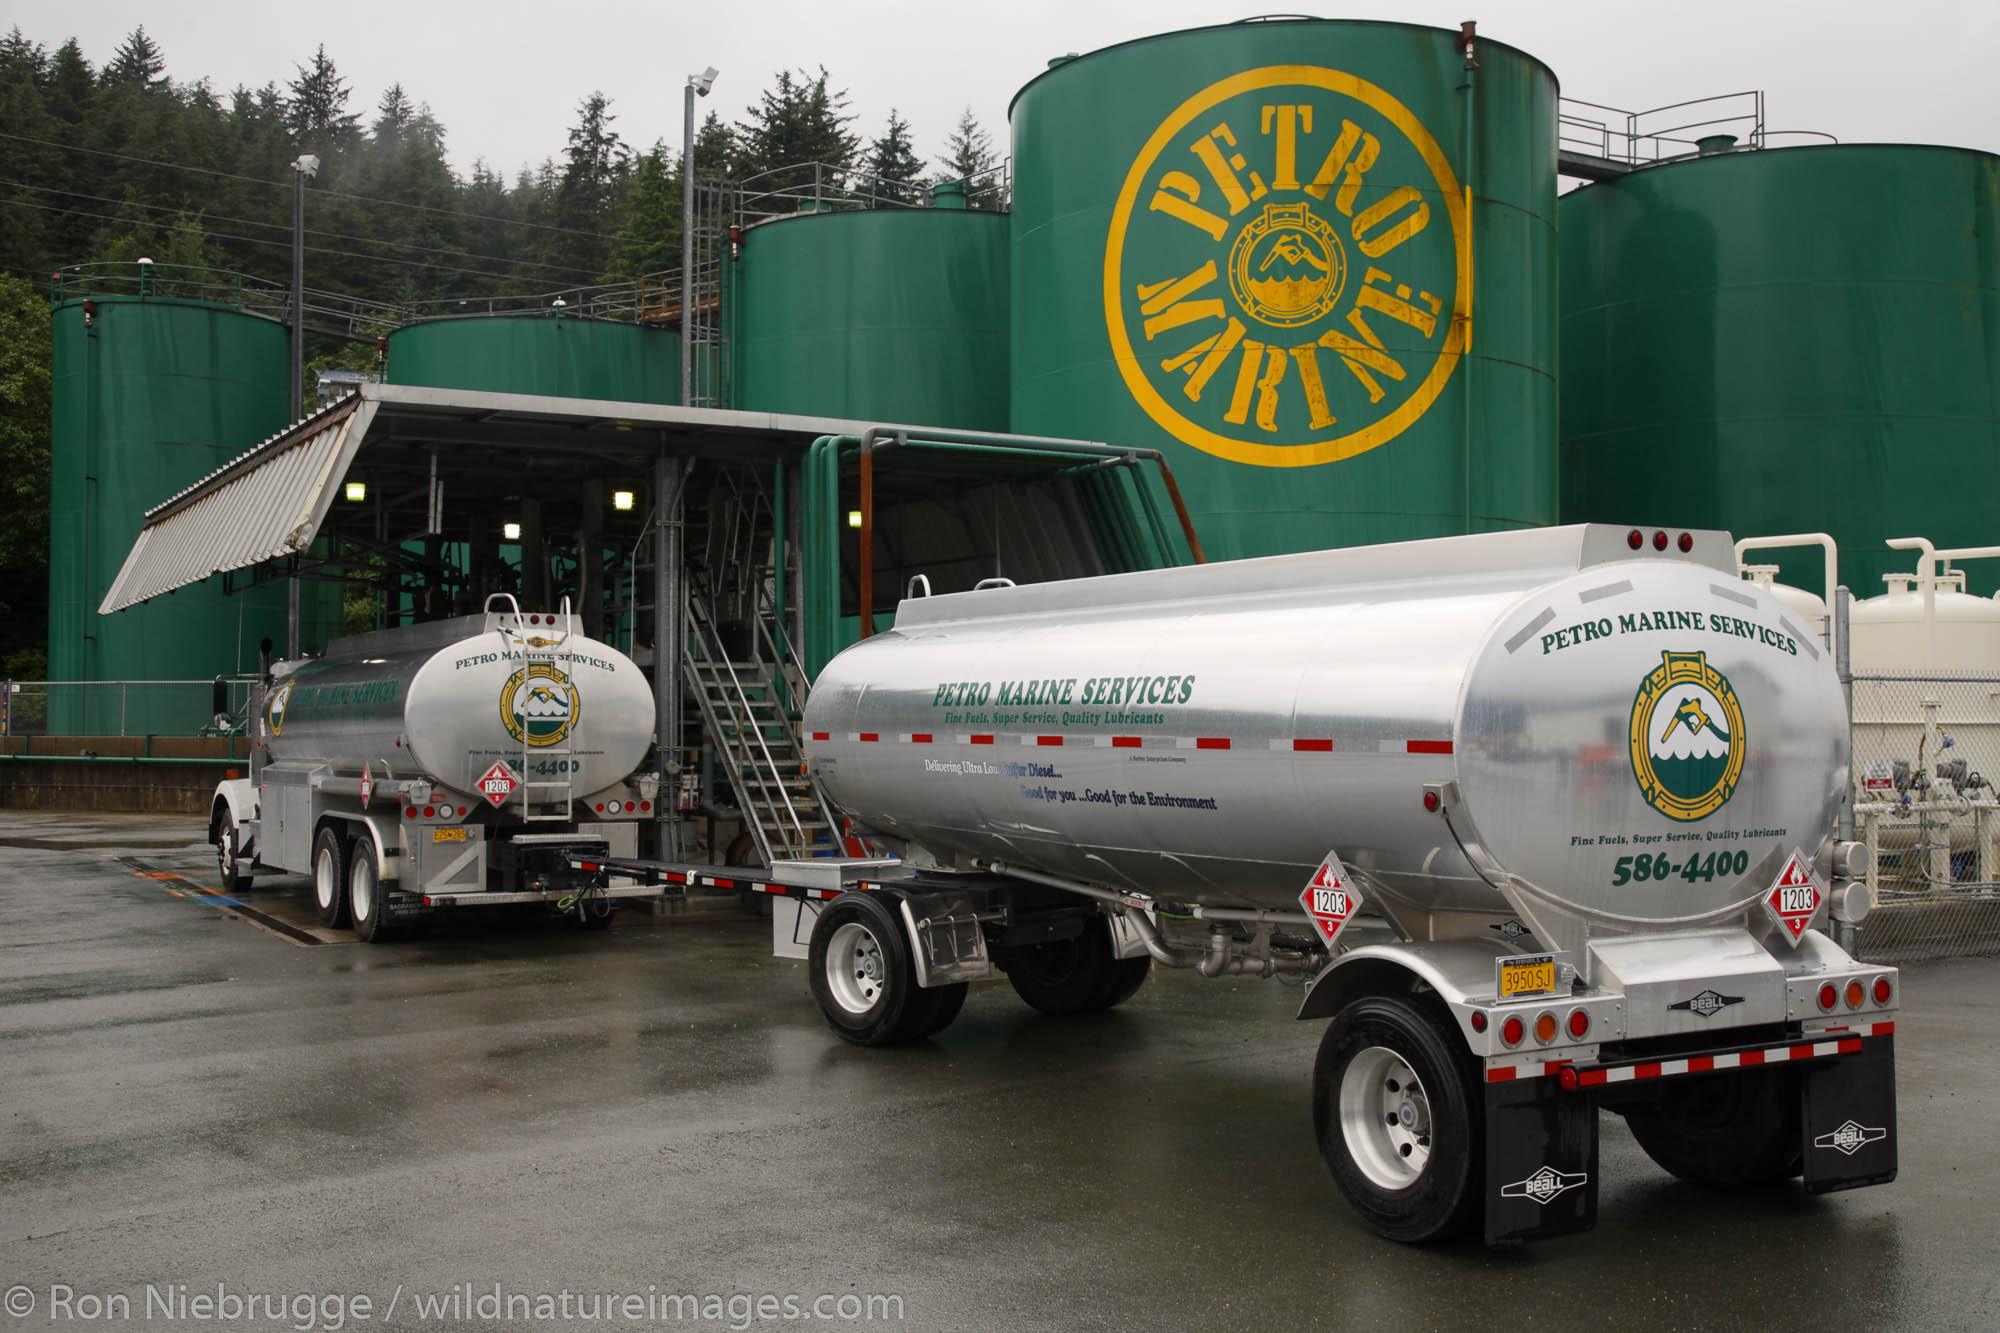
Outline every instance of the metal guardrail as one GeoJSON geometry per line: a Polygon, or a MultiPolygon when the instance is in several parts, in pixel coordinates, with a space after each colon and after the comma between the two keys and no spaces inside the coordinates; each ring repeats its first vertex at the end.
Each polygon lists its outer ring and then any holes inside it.
{"type": "Polygon", "coordinates": [[[1835,136],[1815,131],[1769,129],[1763,91],[1755,90],[1690,100],[1638,112],[1568,97],[1558,99],[1558,151],[1624,167],[1640,167],[1721,148],[1761,149],[1772,145],[1773,139],[1811,139],[1837,143],[1835,136]]]}
{"type": "Polygon", "coordinates": [[[254,678],[245,676],[218,680],[46,681],[0,681],[0,737],[195,737],[228,735],[240,732],[254,678]]]}

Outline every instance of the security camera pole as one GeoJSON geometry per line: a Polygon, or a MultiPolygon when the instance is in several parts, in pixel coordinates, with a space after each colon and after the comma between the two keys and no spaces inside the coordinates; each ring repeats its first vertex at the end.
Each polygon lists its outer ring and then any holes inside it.
{"type": "Polygon", "coordinates": [[[693,272],[693,241],[694,229],[693,206],[693,160],[695,98],[708,94],[719,72],[713,67],[707,67],[700,75],[689,75],[684,94],[684,139],[682,164],[683,208],[682,221],[683,231],[681,283],[681,405],[692,406],[692,375],[693,361],[691,331],[694,289],[693,272]]]}
{"type": "MultiPolygon", "coordinates": [[[[303,220],[305,181],[315,176],[320,164],[316,155],[302,154],[291,165],[294,171],[292,249],[290,389],[288,398],[291,420],[295,422],[303,416],[303,289],[304,267],[303,220]]],[[[287,656],[296,660],[300,652],[300,581],[294,573],[287,581],[287,656]]]]}

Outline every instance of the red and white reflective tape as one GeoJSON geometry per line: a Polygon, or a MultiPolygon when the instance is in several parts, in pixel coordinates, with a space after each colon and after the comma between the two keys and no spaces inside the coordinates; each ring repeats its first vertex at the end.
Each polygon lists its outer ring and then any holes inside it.
{"type": "MultiPolygon", "coordinates": [[[[948,738],[960,745],[992,746],[1017,744],[1027,748],[1150,748],[1211,751],[1228,751],[1241,748],[1233,738],[1210,736],[1158,736],[1049,734],[1032,732],[1019,734],[957,733],[948,738]]],[[[1345,747],[1348,752],[1421,755],[1453,755],[1454,743],[1449,740],[1423,739],[1384,740],[1345,747]]],[[[855,744],[897,743],[910,744],[935,744],[939,739],[935,733],[908,733],[848,732],[841,738],[855,744]]],[[[1269,751],[1297,753],[1334,753],[1341,749],[1329,738],[1289,738],[1267,741],[1269,751]]],[[[833,734],[819,730],[810,734],[814,742],[831,742],[833,734]]]]}
{"type": "Polygon", "coordinates": [[[1488,1066],[1485,1081],[1495,1083],[1547,1076],[1559,1076],[1565,1089],[1591,1088],[1626,1082],[1754,1067],[1859,1053],[1864,1036],[1892,1036],[1895,1026],[1892,1021],[1868,1025],[1859,1036],[1788,1044],[1711,1056],[1695,1056],[1659,1061],[1644,1061],[1612,1066],[1581,1067],[1568,1060],[1528,1060],[1488,1066]]]}

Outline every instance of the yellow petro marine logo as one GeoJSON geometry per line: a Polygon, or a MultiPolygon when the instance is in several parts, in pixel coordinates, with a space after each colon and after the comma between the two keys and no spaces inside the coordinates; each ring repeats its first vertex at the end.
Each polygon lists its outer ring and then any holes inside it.
{"type": "Polygon", "coordinates": [[[504,684],[500,696],[500,713],[509,735],[531,747],[541,748],[556,745],[568,736],[580,716],[581,694],[566,673],[548,663],[535,663],[513,673],[504,684]]]}
{"type": "Polygon", "coordinates": [[[1154,422],[1187,445],[1235,462],[1277,467],[1313,465],[1348,458],[1391,440],[1424,414],[1440,394],[1467,346],[1472,290],[1469,208],[1439,143],[1409,109],[1387,91],[1352,74],[1324,67],[1283,65],[1246,70],[1201,90],[1170,114],[1140,150],[1118,196],[1107,237],[1103,297],[1112,353],[1132,397],[1154,422]]]}
{"type": "Polygon", "coordinates": [[[1668,817],[1685,822],[1703,819],[1727,803],[1740,780],[1747,748],[1742,708],[1726,676],[1706,663],[1704,653],[1662,652],[1662,664],[1647,675],[1638,690],[1630,716],[1630,753],[1635,775],[1646,801],[1668,817]]]}
{"type": "Polygon", "coordinates": [[[294,683],[288,680],[270,695],[267,707],[270,732],[274,737],[282,733],[288,702],[294,683]]]}

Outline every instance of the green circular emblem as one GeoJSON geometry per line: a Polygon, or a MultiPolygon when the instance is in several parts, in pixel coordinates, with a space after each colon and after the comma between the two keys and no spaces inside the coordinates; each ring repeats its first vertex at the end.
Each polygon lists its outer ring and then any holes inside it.
{"type": "Polygon", "coordinates": [[[1744,716],[1739,701],[1726,676],[1706,663],[1705,653],[1662,653],[1662,664],[1647,675],[1638,689],[1630,716],[1629,746],[1635,777],[1647,802],[1666,816],[1683,822],[1704,819],[1729,801],[1741,777],[1746,751],[1744,716]]]}
{"type": "Polygon", "coordinates": [[[512,673],[504,684],[500,696],[500,713],[509,735],[530,747],[543,748],[558,744],[570,733],[580,715],[580,693],[565,672],[547,663],[536,663],[512,673]]]}

